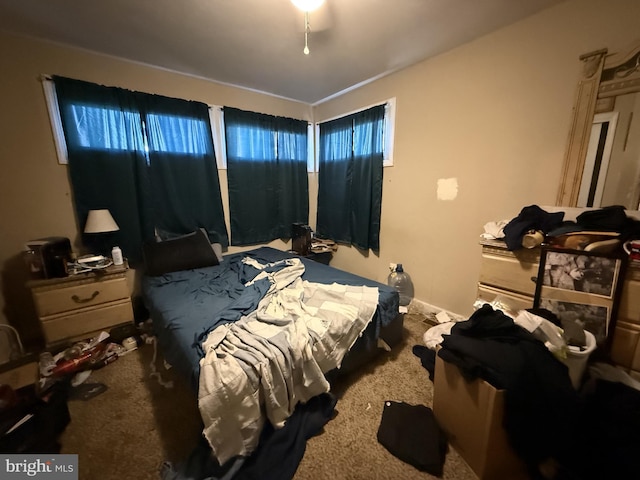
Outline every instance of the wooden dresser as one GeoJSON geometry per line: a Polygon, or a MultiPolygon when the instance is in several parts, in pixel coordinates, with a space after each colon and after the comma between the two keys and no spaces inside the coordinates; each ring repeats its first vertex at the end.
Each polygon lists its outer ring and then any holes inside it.
{"type": "MultiPolygon", "coordinates": [[[[540,258],[540,249],[522,249],[514,251],[508,251],[503,241],[481,240],[482,254],[480,276],[478,284],[478,299],[489,302],[493,301],[499,296],[514,309],[532,308],[540,258]]],[[[620,301],[616,325],[613,335],[611,351],[612,360],[640,381],[640,270],[637,266],[627,268],[620,301]]]]}
{"type": "Polygon", "coordinates": [[[108,330],[115,326],[133,321],[133,309],[126,274],[128,268],[126,264],[121,266],[111,266],[103,270],[69,276],[69,277],[30,281],[26,285],[31,291],[37,314],[41,323],[46,342],[47,348],[94,336],[103,330],[108,330]]]}

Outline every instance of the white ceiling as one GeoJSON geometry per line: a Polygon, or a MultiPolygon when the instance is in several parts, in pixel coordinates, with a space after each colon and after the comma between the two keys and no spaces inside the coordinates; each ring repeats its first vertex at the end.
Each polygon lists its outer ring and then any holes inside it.
{"type": "Polygon", "coordinates": [[[0,29],[43,39],[216,81],[239,86],[313,104],[360,84],[398,70],[515,22],[565,0],[327,0],[319,10],[310,14],[309,56],[304,55],[304,15],[287,0],[0,0],[0,29]]]}

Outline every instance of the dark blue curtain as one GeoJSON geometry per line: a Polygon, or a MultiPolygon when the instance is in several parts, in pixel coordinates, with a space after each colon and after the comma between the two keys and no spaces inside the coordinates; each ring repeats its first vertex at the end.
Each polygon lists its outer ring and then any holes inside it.
{"type": "Polygon", "coordinates": [[[344,244],[353,245],[362,250],[372,250],[379,253],[379,241],[382,193],[384,127],[385,105],[380,105],[358,113],[320,124],[320,134],[318,205],[316,228],[318,234],[344,244]]]}
{"type": "Polygon", "coordinates": [[[353,121],[352,117],[347,117],[320,124],[318,187],[318,204],[316,230],[318,234],[342,243],[351,244],[350,218],[351,214],[351,191],[353,164],[352,160],[353,142],[353,121]]]}
{"type": "Polygon", "coordinates": [[[228,245],[228,238],[223,213],[218,173],[214,153],[209,117],[208,106],[198,102],[187,101],[153,95],[138,94],[144,110],[150,174],[151,198],[156,228],[171,235],[188,233],[202,227],[208,232],[210,241],[228,245]]]}
{"type": "Polygon", "coordinates": [[[136,107],[134,97],[124,90],[55,76],[54,80],[68,152],[69,171],[79,228],[83,229],[89,210],[108,208],[121,229],[113,235],[113,241],[119,245],[125,255],[134,261],[140,257],[142,240],[153,236],[153,222],[144,206],[144,197],[149,188],[149,179],[141,114],[136,107]]]}
{"type": "Polygon", "coordinates": [[[208,107],[204,104],[139,93],[55,76],[54,81],[68,150],[69,172],[79,226],[83,228],[89,209],[108,208],[121,229],[112,240],[120,245],[124,254],[134,263],[141,258],[143,241],[153,239],[156,227],[176,233],[187,233],[202,226],[224,245],[228,244],[208,117],[208,107]]]}
{"type": "Polygon", "coordinates": [[[308,223],[307,129],[307,121],[272,116],[225,107],[224,113],[227,159],[231,239],[232,245],[247,245],[270,242],[276,238],[290,238],[292,223],[308,223]]]}

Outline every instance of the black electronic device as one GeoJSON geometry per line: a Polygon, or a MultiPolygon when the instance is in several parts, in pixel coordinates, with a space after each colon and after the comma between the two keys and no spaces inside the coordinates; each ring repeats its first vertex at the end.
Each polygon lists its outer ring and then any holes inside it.
{"type": "Polygon", "coordinates": [[[25,260],[29,269],[30,273],[33,278],[54,278],[67,276],[67,263],[71,261],[72,252],[70,240],[65,237],[47,237],[42,239],[31,240],[26,243],[24,248],[25,260]]]}
{"type": "Polygon", "coordinates": [[[292,226],[292,232],[291,236],[292,240],[292,250],[299,255],[305,256],[309,253],[310,245],[311,247],[312,230],[308,225],[300,223],[293,223],[292,226]]]}

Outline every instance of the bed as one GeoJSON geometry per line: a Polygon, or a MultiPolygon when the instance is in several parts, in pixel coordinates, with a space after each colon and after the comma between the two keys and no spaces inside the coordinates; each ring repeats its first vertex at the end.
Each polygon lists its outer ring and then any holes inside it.
{"type": "Polygon", "coordinates": [[[267,420],[276,427],[283,425],[295,405],[328,390],[327,384],[340,375],[357,369],[377,355],[381,344],[391,347],[402,340],[402,315],[398,314],[398,293],[389,286],[286,252],[268,247],[261,247],[246,252],[230,254],[201,268],[180,269],[180,265],[144,276],[142,282],[143,299],[150,313],[156,338],[164,357],[190,384],[198,394],[200,411],[205,425],[204,434],[220,464],[238,455],[249,455],[256,446],[260,431],[267,420]],[[247,367],[264,348],[276,351],[276,358],[270,358],[247,374],[247,367]],[[289,303],[303,297],[305,303],[295,311],[289,309],[289,303]],[[246,333],[255,334],[257,324],[260,336],[245,340],[246,333]],[[315,307],[311,304],[313,297],[321,300],[315,307]],[[301,328],[310,342],[301,340],[301,328]],[[274,341],[265,347],[264,337],[274,341]],[[248,393],[258,383],[260,388],[248,393]],[[244,348],[247,343],[252,345],[252,349],[244,348]],[[281,374],[288,368],[291,374],[281,374]]]}

